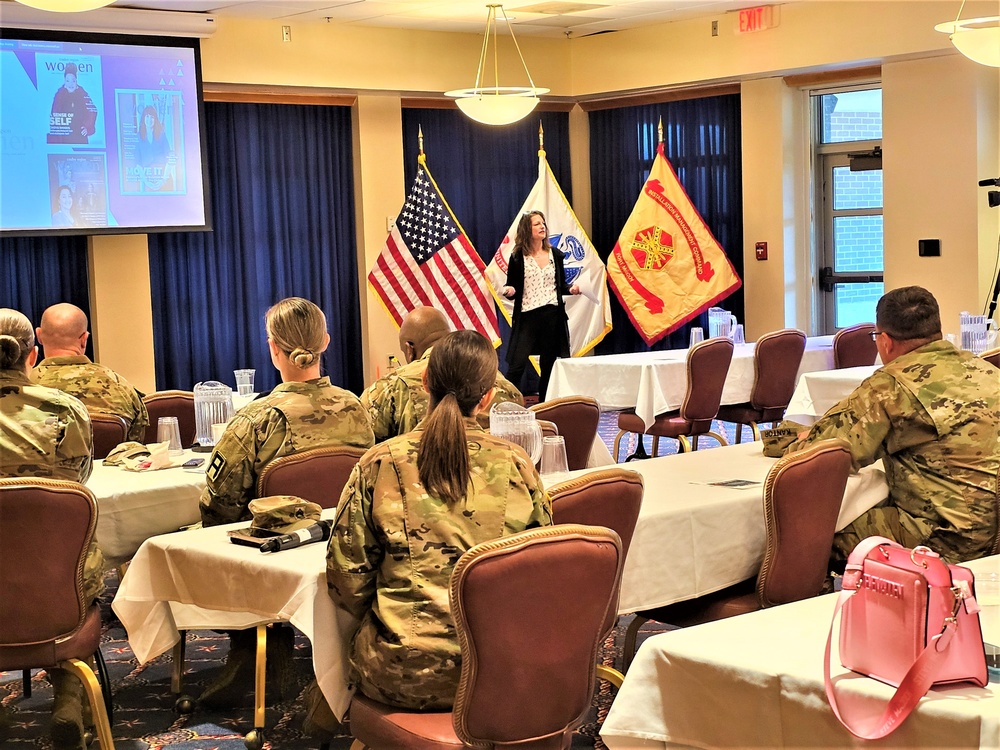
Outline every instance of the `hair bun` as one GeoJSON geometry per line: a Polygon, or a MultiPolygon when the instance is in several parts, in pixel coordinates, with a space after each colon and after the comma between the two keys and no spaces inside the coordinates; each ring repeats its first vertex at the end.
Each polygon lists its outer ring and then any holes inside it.
{"type": "Polygon", "coordinates": [[[290,360],[299,368],[304,369],[314,364],[316,357],[315,353],[302,347],[296,347],[289,355],[290,360]]]}
{"type": "Polygon", "coordinates": [[[0,369],[10,369],[17,361],[20,357],[21,353],[21,343],[14,337],[8,334],[0,334],[0,369]]]}

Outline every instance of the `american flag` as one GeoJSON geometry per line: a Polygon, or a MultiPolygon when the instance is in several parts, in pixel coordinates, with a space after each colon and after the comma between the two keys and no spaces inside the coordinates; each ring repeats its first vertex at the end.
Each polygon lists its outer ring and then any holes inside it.
{"type": "Polygon", "coordinates": [[[407,312],[418,306],[435,306],[448,317],[455,329],[475,329],[495,343],[499,343],[496,311],[484,277],[485,265],[456,221],[421,159],[414,183],[368,279],[370,285],[398,326],[407,312]]]}

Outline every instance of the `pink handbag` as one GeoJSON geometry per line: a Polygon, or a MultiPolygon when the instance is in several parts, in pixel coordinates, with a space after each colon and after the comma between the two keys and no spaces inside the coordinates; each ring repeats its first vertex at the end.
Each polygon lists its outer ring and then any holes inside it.
{"type": "Polygon", "coordinates": [[[852,734],[863,739],[877,739],[888,735],[901,724],[931,686],[969,681],[983,688],[988,679],[978,605],[974,597],[972,572],[964,567],[946,564],[936,552],[921,546],[910,550],[884,537],[870,537],[861,541],[850,555],[826,645],[824,663],[826,695],[835,715],[852,734]],[[842,666],[898,688],[881,717],[865,723],[853,721],[839,710],[830,674],[831,641],[837,616],[842,611],[839,648],[842,666]]]}

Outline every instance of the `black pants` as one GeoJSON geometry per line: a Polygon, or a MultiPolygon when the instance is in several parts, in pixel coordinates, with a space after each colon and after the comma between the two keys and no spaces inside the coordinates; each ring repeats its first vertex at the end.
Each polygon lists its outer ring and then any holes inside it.
{"type": "Polygon", "coordinates": [[[559,357],[568,354],[568,342],[566,338],[566,322],[557,305],[547,305],[527,312],[522,312],[518,319],[517,330],[512,332],[511,349],[508,355],[507,379],[520,389],[523,376],[530,355],[538,354],[540,359],[539,399],[544,401],[554,361],[559,357]]]}

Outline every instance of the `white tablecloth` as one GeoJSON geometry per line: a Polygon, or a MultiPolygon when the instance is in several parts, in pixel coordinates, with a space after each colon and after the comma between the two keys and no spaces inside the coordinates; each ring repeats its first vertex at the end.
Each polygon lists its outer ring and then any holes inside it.
{"type": "MultiPolygon", "coordinates": [[[[622,614],[695,598],[753,577],[760,568],[766,544],[763,515],[763,480],[776,460],[762,455],[759,441],[643,460],[620,465],[643,475],[645,490],[643,502],[623,573],[619,609],[622,614]],[[749,488],[734,488],[707,484],[732,479],[752,480],[759,483],[749,488]]],[[[849,478],[838,529],[887,496],[887,486],[880,462],[849,478]]],[[[570,477],[586,474],[588,470],[570,473],[570,477]]]]}
{"type": "Polygon", "coordinates": [[[116,566],[131,558],[148,537],[173,531],[200,520],[199,498],[206,482],[205,469],[209,454],[185,451],[184,461],[197,456],[206,460],[198,470],[187,470],[179,467],[149,472],[130,472],[121,467],[104,466],[102,461],[96,461],[91,476],[85,485],[95,494],[98,506],[97,540],[107,562],[116,566]]]}
{"type": "MultiPolygon", "coordinates": [[[[575,395],[588,395],[598,400],[603,411],[610,411],[634,408],[647,427],[653,422],[655,415],[681,407],[687,388],[686,349],[640,353],[556,359],[546,395],[547,399],[575,395]]],[[[724,405],[749,401],[754,378],[753,353],[755,344],[736,345],[721,400],[724,405]]],[[[833,367],[832,336],[809,337],[798,373],[829,369],[833,367]]]]}
{"type": "Polygon", "coordinates": [[[878,369],[881,365],[875,365],[832,370],[801,373],[794,392],[785,413],[785,418],[810,426],[829,409],[851,393],[857,386],[878,369]]]}
{"type": "MultiPolygon", "coordinates": [[[[346,647],[356,624],[351,617],[335,606],[328,593],[325,574],[326,543],[317,543],[273,554],[263,554],[256,549],[230,543],[226,530],[247,526],[243,523],[166,534],[147,540],[135,555],[111,606],[126,629],[130,645],[141,664],[169,650],[179,639],[180,629],[240,629],[275,621],[289,621],[311,641],[317,682],[339,717],[348,707],[346,647]]],[[[323,516],[332,518],[334,509],[325,510],[323,516]]]]}
{"type": "MultiPolygon", "coordinates": [[[[882,741],[864,742],[851,736],[834,717],[824,694],[823,651],[837,595],[829,595],[651,637],[640,647],[600,733],[610,749],[683,747],[791,747],[1000,748],[1000,685],[993,683],[984,688],[965,685],[932,690],[895,733],[882,741]]],[[[860,675],[838,681],[838,695],[847,694],[846,700],[882,707],[894,689],[860,675]]],[[[979,577],[1000,570],[1000,556],[967,563],[979,577]]],[[[846,674],[835,654],[832,660],[834,676],[846,674]]],[[[987,641],[1000,635],[986,632],[987,641]]]]}

